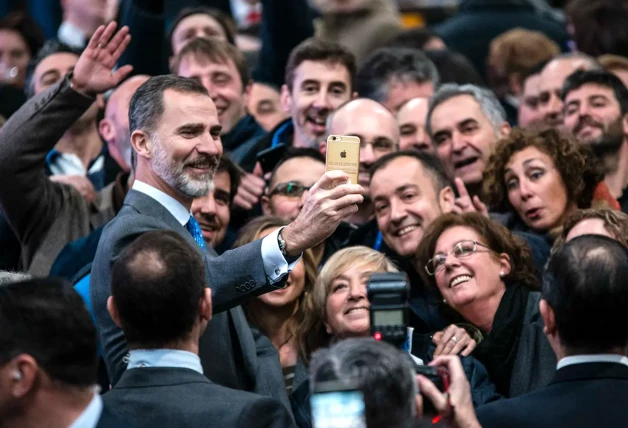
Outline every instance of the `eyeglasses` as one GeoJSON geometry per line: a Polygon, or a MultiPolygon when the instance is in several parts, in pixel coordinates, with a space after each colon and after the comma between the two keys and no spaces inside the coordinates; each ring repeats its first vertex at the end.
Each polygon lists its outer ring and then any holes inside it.
{"type": "Polygon", "coordinates": [[[296,182],[289,182],[285,183],[280,183],[270,192],[269,196],[277,195],[276,194],[289,197],[301,197],[305,191],[309,191],[312,186],[305,186],[300,183],[296,182]]]}
{"type": "Polygon", "coordinates": [[[428,261],[425,267],[427,273],[432,276],[436,274],[436,272],[442,269],[448,256],[452,254],[459,259],[464,258],[475,252],[492,252],[492,250],[487,246],[476,241],[468,240],[464,240],[455,244],[451,251],[446,254],[438,254],[428,261]],[[486,248],[488,250],[478,250],[478,246],[486,248]]]}

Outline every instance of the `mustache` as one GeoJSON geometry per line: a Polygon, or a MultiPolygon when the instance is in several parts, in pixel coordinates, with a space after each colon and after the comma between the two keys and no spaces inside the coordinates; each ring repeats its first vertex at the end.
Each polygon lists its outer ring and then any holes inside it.
{"type": "Polygon", "coordinates": [[[579,120],[574,129],[574,134],[578,134],[585,126],[589,126],[598,128],[603,129],[604,127],[602,123],[596,121],[592,118],[589,116],[584,116],[579,119],[579,120]]]}
{"type": "Polygon", "coordinates": [[[214,171],[217,167],[220,159],[215,156],[205,155],[199,155],[192,159],[186,160],[185,166],[191,167],[206,168],[210,168],[214,171]]]}

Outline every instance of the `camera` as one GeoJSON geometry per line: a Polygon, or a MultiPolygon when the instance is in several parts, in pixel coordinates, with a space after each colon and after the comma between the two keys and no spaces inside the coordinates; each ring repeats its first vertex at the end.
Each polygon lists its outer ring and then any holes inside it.
{"type": "Polygon", "coordinates": [[[368,299],[370,303],[370,324],[371,334],[373,338],[387,342],[397,347],[401,348],[406,341],[409,321],[409,289],[405,274],[399,273],[375,273],[370,276],[367,291],[368,299]]]}

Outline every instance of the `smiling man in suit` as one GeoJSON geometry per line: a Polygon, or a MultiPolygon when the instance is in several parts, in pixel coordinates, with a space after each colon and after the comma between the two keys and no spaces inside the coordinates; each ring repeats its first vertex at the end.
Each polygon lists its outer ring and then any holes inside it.
{"type": "MultiPolygon", "coordinates": [[[[190,212],[193,199],[207,194],[212,185],[212,179],[222,152],[221,131],[216,108],[206,89],[193,80],[170,75],[152,77],[138,89],[132,99],[129,111],[131,141],[134,151],[133,165],[135,180],[118,215],[104,228],[92,269],[90,292],[105,359],[111,381],[114,386],[127,366],[127,346],[123,332],[113,321],[107,309],[107,301],[110,295],[110,267],[124,249],[142,234],[154,230],[172,230],[188,241],[204,259],[208,283],[212,285],[214,318],[201,337],[199,344],[199,353],[204,373],[209,379],[221,385],[277,398],[289,406],[277,354],[259,353],[269,345],[249,328],[240,304],[249,298],[283,287],[290,271],[298,261],[303,251],[314,246],[329,236],[343,219],[356,211],[363,199],[361,186],[346,184],[348,177],[340,171],[329,171],[312,187],[300,215],[289,225],[255,242],[217,257],[213,250],[205,248],[200,227],[190,212]]],[[[78,91],[88,95],[109,89],[130,69],[124,65],[113,74],[111,68],[124,49],[125,28],[115,35],[115,23],[97,31],[75,67],[73,75],[56,93],[57,98],[67,97],[69,91],[78,91]]]]}
{"type": "Polygon", "coordinates": [[[508,426],[512,428],[525,427],[581,428],[594,426],[615,427],[628,426],[628,411],[625,404],[628,399],[628,314],[626,310],[628,303],[628,249],[618,242],[605,236],[583,235],[570,241],[550,258],[544,277],[540,310],[545,325],[544,331],[557,357],[558,363],[554,380],[545,388],[511,399],[490,404],[478,410],[478,419],[484,428],[508,426]]]}
{"type": "Polygon", "coordinates": [[[225,427],[238,427],[281,428],[294,426],[289,412],[278,400],[217,385],[205,377],[198,354],[200,337],[210,321],[212,314],[211,290],[207,286],[204,259],[183,237],[173,231],[152,231],[144,234],[126,248],[112,266],[111,296],[108,302],[108,309],[114,321],[123,329],[130,349],[129,363],[119,382],[104,398],[105,404],[139,427],[189,428],[210,426],[225,427]]]}

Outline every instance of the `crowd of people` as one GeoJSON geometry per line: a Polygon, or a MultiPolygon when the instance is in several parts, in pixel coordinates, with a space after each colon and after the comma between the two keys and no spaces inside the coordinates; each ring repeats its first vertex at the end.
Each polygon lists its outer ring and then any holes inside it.
{"type": "Polygon", "coordinates": [[[628,241],[628,5],[619,0],[461,0],[455,13],[438,23],[409,29],[412,14],[394,0],[217,0],[213,1],[63,0],[57,24],[47,2],[0,2],[0,113],[0,428],[252,427],[297,428],[532,427],[628,426],[628,330],[628,241]],[[403,347],[373,337],[368,283],[374,274],[401,275],[408,283],[403,347]],[[360,138],[358,183],[325,165],[329,135],[360,138]],[[319,409],[322,390],[344,397],[326,408],[346,418],[325,419],[319,409]],[[346,415],[355,409],[341,392],[359,392],[358,421],[346,415]]]}

